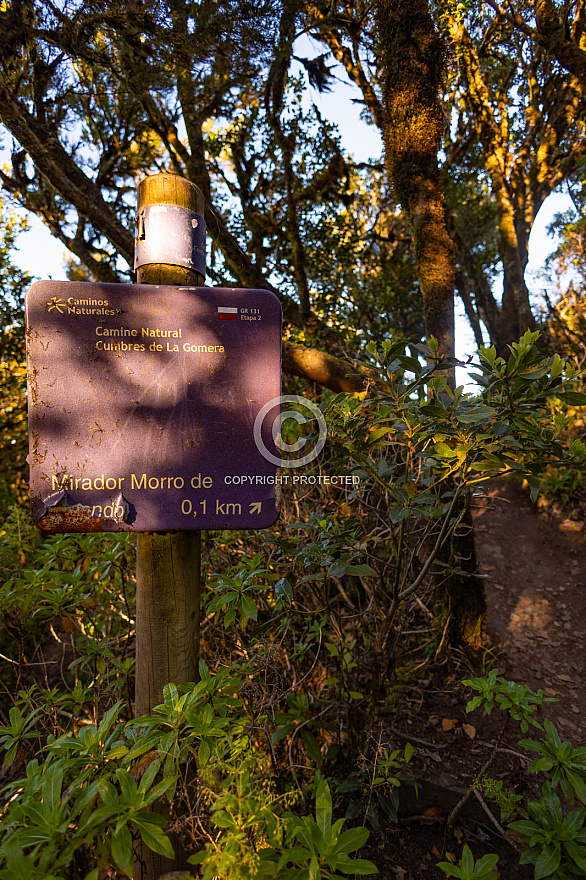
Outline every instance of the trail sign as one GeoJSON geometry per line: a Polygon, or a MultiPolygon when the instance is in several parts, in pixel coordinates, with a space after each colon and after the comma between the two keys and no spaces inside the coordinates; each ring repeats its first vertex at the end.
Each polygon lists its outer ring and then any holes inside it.
{"type": "MultiPolygon", "coordinates": [[[[32,285],[26,296],[31,498],[35,523],[48,532],[197,530],[215,528],[264,528],[274,523],[278,515],[275,503],[276,466],[260,454],[254,439],[254,423],[261,409],[281,394],[281,308],[278,299],[269,291],[255,290],[41,281],[32,285]]],[[[265,448],[277,454],[273,437],[278,427],[278,403],[262,421],[262,438],[265,448]]]]}

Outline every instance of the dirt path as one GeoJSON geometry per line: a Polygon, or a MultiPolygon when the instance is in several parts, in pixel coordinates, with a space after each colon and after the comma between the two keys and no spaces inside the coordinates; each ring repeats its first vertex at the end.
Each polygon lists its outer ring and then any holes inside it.
{"type": "Polygon", "coordinates": [[[546,705],[546,714],[558,724],[561,734],[576,745],[586,744],[586,539],[583,525],[538,511],[525,492],[516,483],[502,481],[492,483],[486,492],[487,498],[477,500],[475,515],[477,553],[481,569],[487,575],[486,588],[488,607],[487,627],[497,649],[500,643],[504,652],[495,663],[507,678],[529,685],[534,690],[541,688],[546,696],[557,698],[558,702],[546,705]]]}

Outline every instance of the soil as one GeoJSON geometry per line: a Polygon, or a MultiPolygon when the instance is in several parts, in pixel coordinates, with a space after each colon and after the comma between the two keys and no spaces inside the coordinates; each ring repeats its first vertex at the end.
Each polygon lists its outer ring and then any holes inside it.
{"type": "MultiPolygon", "coordinates": [[[[417,880],[446,877],[437,867],[437,862],[460,858],[464,843],[468,843],[476,859],[488,852],[499,853],[498,871],[502,880],[533,878],[533,867],[519,865],[520,846],[504,830],[498,806],[485,794],[471,796],[452,827],[447,827],[446,820],[492,752],[493,745],[503,729],[503,716],[496,710],[488,717],[482,709],[466,715],[465,707],[473,692],[461,684],[461,679],[482,675],[496,667],[506,679],[527,685],[555,701],[545,705],[545,715],[557,724],[561,737],[577,746],[586,744],[586,536],[581,523],[538,507],[518,482],[494,481],[475,500],[475,542],[480,571],[484,574],[488,606],[486,646],[473,654],[464,651],[452,675],[439,671],[414,689],[407,709],[390,713],[384,729],[390,746],[401,749],[408,740],[415,747],[414,774],[420,781],[418,794],[406,783],[400,787],[399,827],[382,851],[372,854],[379,867],[382,880],[417,880]]],[[[523,737],[540,738],[535,727],[524,735],[516,722],[508,723],[501,750],[485,775],[509,790],[529,798],[539,795],[542,781],[527,769],[533,756],[517,745],[523,737]]]]}
{"type": "Polygon", "coordinates": [[[490,486],[487,499],[479,500],[475,524],[477,553],[482,571],[487,575],[488,629],[495,645],[501,645],[504,653],[502,666],[508,678],[528,685],[534,690],[542,689],[545,695],[558,701],[547,706],[546,714],[575,745],[586,745],[586,539],[582,523],[540,510],[517,483],[501,483],[490,486]]]}

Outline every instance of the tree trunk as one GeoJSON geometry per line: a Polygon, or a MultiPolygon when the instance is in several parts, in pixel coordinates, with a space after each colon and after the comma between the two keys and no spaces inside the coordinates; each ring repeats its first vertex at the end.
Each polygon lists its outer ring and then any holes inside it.
{"type": "Polygon", "coordinates": [[[439,354],[454,357],[454,286],[455,270],[454,247],[447,230],[446,214],[437,155],[441,145],[444,121],[439,96],[444,69],[445,47],[435,28],[426,0],[378,0],[376,10],[380,44],[384,114],[383,132],[388,173],[397,194],[408,216],[413,236],[417,271],[422,293],[426,334],[437,338],[439,354]]]}
{"type": "MultiPolygon", "coordinates": [[[[445,70],[446,47],[436,29],[426,0],[377,0],[376,12],[384,105],[384,137],[388,175],[409,218],[414,242],[416,263],[423,300],[426,335],[437,338],[439,355],[454,357],[454,306],[455,250],[447,229],[447,220],[437,156],[442,143],[443,115],[440,99],[441,85],[445,70]]],[[[465,516],[458,532],[442,547],[441,561],[451,564],[466,573],[451,576],[441,585],[451,619],[450,634],[452,643],[465,642],[471,631],[478,628],[487,608],[482,583],[475,575],[477,569],[472,528],[464,526],[465,516]]]]}
{"type": "MultiPolygon", "coordinates": [[[[517,221],[514,209],[508,195],[498,198],[500,250],[503,264],[503,294],[498,323],[498,332],[496,344],[498,354],[507,359],[510,353],[508,346],[518,341],[525,331],[535,329],[535,320],[530,308],[529,293],[525,280],[525,271],[528,260],[528,236],[523,228],[523,220],[517,221]]],[[[507,181],[501,180],[501,184],[504,189],[507,181]]]]}

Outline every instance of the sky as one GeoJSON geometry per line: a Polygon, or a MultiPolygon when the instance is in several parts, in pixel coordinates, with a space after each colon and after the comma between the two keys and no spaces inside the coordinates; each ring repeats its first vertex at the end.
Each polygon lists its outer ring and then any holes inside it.
{"type": "MultiPolygon", "coordinates": [[[[358,95],[357,90],[347,82],[341,69],[334,70],[338,77],[331,92],[321,94],[315,89],[307,89],[308,100],[313,100],[325,118],[337,124],[340,132],[343,147],[359,162],[382,156],[382,142],[379,130],[374,125],[369,125],[360,117],[361,105],[352,101],[358,95]]],[[[19,249],[13,258],[16,264],[40,279],[65,280],[65,269],[66,251],[62,244],[53,238],[40,220],[30,216],[30,230],[19,237],[17,244],[19,249]]],[[[547,228],[557,213],[567,210],[571,204],[569,196],[555,193],[546,200],[537,217],[530,238],[527,277],[530,289],[538,293],[541,286],[539,279],[546,257],[555,249],[555,240],[548,235],[547,228]]],[[[476,352],[474,338],[465,316],[462,303],[456,298],[456,356],[464,361],[476,352]]],[[[314,57],[323,51],[323,47],[303,36],[296,42],[295,51],[296,56],[314,57]]],[[[11,141],[5,134],[0,147],[0,164],[5,164],[9,159],[11,141]]],[[[301,64],[295,61],[293,71],[296,75],[304,70],[301,64]]],[[[459,371],[457,378],[458,384],[465,381],[464,371],[459,371]]]]}

